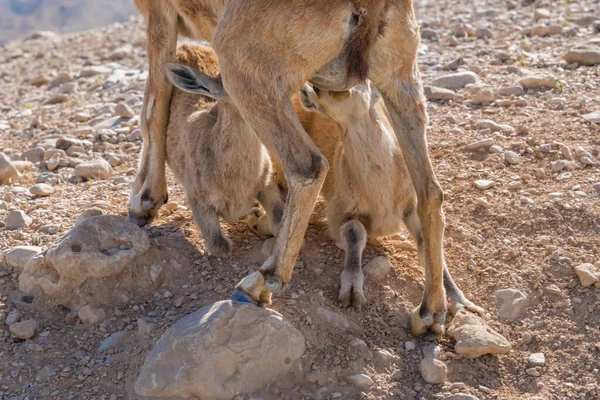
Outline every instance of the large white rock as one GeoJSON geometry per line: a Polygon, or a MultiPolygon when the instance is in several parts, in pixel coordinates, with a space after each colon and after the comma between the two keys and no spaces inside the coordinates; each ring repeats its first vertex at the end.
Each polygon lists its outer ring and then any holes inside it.
{"type": "Polygon", "coordinates": [[[288,372],[305,351],[304,336],[277,312],[247,304],[228,301],[221,301],[203,308],[177,322],[165,332],[147,356],[134,388],[138,395],[174,399],[195,397],[205,399],[231,399],[240,394],[254,392],[273,382],[280,376],[288,372]]]}
{"type": "Polygon", "coordinates": [[[25,293],[39,295],[44,294],[67,306],[82,306],[86,303],[85,298],[97,291],[105,291],[101,297],[110,297],[116,290],[103,280],[123,273],[136,257],[146,252],[150,246],[149,237],[145,231],[119,217],[104,215],[90,218],[76,225],[69,233],[58,240],[45,252],[30,259],[19,279],[19,289],[25,293]],[[80,289],[89,279],[101,283],[88,294],[80,289]]]}

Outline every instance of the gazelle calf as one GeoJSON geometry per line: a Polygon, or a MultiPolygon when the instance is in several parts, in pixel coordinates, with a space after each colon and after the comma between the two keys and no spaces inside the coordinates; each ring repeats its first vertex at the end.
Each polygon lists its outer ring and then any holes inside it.
{"type": "Polygon", "coordinates": [[[177,179],[185,189],[195,222],[199,226],[209,251],[216,256],[226,257],[231,254],[231,240],[222,232],[219,222],[219,217],[230,220],[249,214],[257,198],[265,209],[271,232],[275,236],[283,214],[284,205],[276,185],[271,184],[271,161],[265,148],[229,99],[220,79],[208,75],[218,75],[218,62],[213,50],[202,46],[182,44],[178,47],[176,57],[177,63],[166,64],[166,73],[176,88],[172,94],[166,142],[167,163],[177,179]]]}
{"type": "MultiPolygon", "coordinates": [[[[339,299],[347,306],[360,307],[366,300],[363,289],[362,254],[368,237],[379,237],[398,233],[403,222],[418,246],[419,259],[423,262],[423,240],[420,223],[416,211],[417,196],[400,147],[384,109],[379,92],[368,81],[342,93],[315,89],[306,84],[301,91],[300,100],[306,110],[320,113],[338,123],[341,128],[339,139],[332,135],[321,138],[319,132],[308,127],[307,131],[332,166],[321,190],[326,202],[326,213],[330,234],[346,252],[344,271],[342,272],[339,299]]],[[[463,307],[480,314],[484,310],[470,302],[456,285],[444,263],[443,282],[452,313],[463,307]]]]}

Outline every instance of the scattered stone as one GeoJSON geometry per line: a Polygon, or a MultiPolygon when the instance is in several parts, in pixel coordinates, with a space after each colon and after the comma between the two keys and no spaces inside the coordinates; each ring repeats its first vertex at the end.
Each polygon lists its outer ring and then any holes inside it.
{"type": "Polygon", "coordinates": [[[455,92],[451,90],[434,86],[424,86],[424,93],[427,99],[431,101],[448,101],[452,100],[453,101],[457,99],[457,96],[455,92]]]}
{"type": "Polygon", "coordinates": [[[498,90],[498,94],[501,96],[511,97],[512,96],[521,96],[525,93],[524,92],[523,88],[520,86],[510,86],[506,87],[502,87],[498,90]]]}
{"type": "Polygon", "coordinates": [[[47,168],[49,171],[53,171],[57,169],[60,165],[60,155],[57,153],[56,153],[47,160],[46,164],[47,168]]]}
{"type": "Polygon", "coordinates": [[[535,36],[542,37],[548,36],[550,34],[550,30],[549,26],[545,25],[535,25],[531,30],[531,36],[535,36]]]}
{"type": "Polygon", "coordinates": [[[157,326],[157,325],[142,318],[138,318],[137,320],[138,330],[138,335],[142,337],[149,337],[153,333],[157,326]]]}
{"type": "Polygon", "coordinates": [[[114,333],[104,340],[101,344],[98,349],[99,352],[105,352],[116,349],[122,346],[131,334],[127,331],[120,331],[115,333],[114,333]]]}
{"type": "Polygon", "coordinates": [[[27,150],[28,151],[23,152],[21,156],[23,160],[29,161],[33,163],[38,163],[44,160],[45,150],[44,148],[39,147],[35,147],[35,148],[27,150]]]}
{"type": "Polygon", "coordinates": [[[531,364],[535,366],[541,366],[545,365],[545,355],[542,353],[534,353],[529,356],[528,360],[529,364],[531,364]]]}
{"type": "Polygon", "coordinates": [[[491,147],[494,143],[494,139],[490,138],[485,139],[481,140],[468,144],[465,149],[469,151],[475,151],[482,148],[487,148],[491,147]]]}
{"type": "Polygon", "coordinates": [[[79,319],[85,324],[94,326],[105,320],[108,317],[103,309],[94,307],[89,305],[84,305],[86,306],[81,307],[78,313],[79,319]]]}
{"type": "Polygon", "coordinates": [[[519,190],[523,189],[523,183],[520,181],[512,181],[508,183],[507,188],[509,190],[519,190]]]}
{"type": "Polygon", "coordinates": [[[54,105],[64,103],[68,101],[69,100],[69,96],[65,94],[58,94],[50,98],[43,103],[45,105],[54,105]]]}
{"type": "Polygon", "coordinates": [[[117,115],[122,118],[126,118],[129,119],[135,117],[135,113],[131,107],[125,103],[120,103],[116,106],[115,111],[116,115],[117,115]]]}
{"type": "Polygon", "coordinates": [[[434,86],[446,89],[457,90],[464,88],[466,85],[476,83],[477,81],[477,74],[470,72],[460,72],[447,75],[438,78],[433,81],[433,86],[434,86]]]}
{"type": "Polygon", "coordinates": [[[35,185],[30,188],[30,193],[35,196],[41,197],[45,197],[49,196],[54,193],[54,188],[51,186],[47,184],[43,183],[40,183],[35,185]]]}
{"type": "Polygon", "coordinates": [[[376,281],[380,281],[384,279],[392,269],[392,265],[386,257],[382,256],[379,256],[374,258],[364,266],[363,270],[366,275],[376,280],[376,281]]]}
{"type": "Polygon", "coordinates": [[[511,344],[501,335],[488,326],[483,319],[476,315],[465,310],[459,310],[449,326],[448,332],[456,341],[455,349],[456,353],[468,358],[476,358],[485,354],[505,354],[511,350],[511,344]]]}
{"type": "Polygon", "coordinates": [[[133,52],[133,46],[130,44],[126,44],[114,50],[109,57],[110,60],[115,61],[121,60],[126,58],[130,56],[133,52]]]}
{"type": "Polygon", "coordinates": [[[550,76],[542,75],[533,75],[522,78],[519,82],[524,88],[529,89],[556,88],[556,79],[550,76]]]}
{"type": "Polygon", "coordinates": [[[506,151],[504,154],[505,161],[509,164],[511,165],[515,165],[520,163],[520,158],[519,154],[513,151],[506,151]]]}
{"type": "Polygon", "coordinates": [[[411,351],[415,349],[416,347],[416,346],[415,342],[411,341],[406,341],[408,342],[405,342],[404,346],[407,351],[411,351]]]}
{"type": "Polygon", "coordinates": [[[600,182],[599,182],[592,185],[592,188],[595,192],[597,197],[600,199],[600,182]]]}
{"type": "Polygon", "coordinates": [[[35,256],[42,252],[42,248],[35,246],[18,246],[5,252],[3,256],[7,265],[11,268],[13,268],[19,271],[23,269],[29,260],[30,259],[35,256]]]}
{"type": "Polygon", "coordinates": [[[94,179],[103,180],[107,179],[111,176],[112,172],[112,167],[106,160],[102,159],[94,159],[96,160],[87,161],[80,164],[75,167],[75,176],[81,177],[87,179],[94,179]]]}
{"type": "Polygon", "coordinates": [[[83,221],[87,219],[95,216],[104,215],[104,211],[102,209],[95,207],[84,210],[82,213],[78,218],[75,223],[75,225],[76,225],[83,221]]]}
{"type": "Polygon", "coordinates": [[[357,387],[363,388],[367,388],[373,385],[373,381],[368,375],[362,374],[354,374],[356,375],[347,376],[346,379],[349,383],[357,387]]]}
{"type": "Polygon", "coordinates": [[[498,303],[498,316],[503,319],[508,320],[519,320],[528,305],[528,297],[521,291],[512,288],[510,289],[504,289],[498,290],[494,293],[498,303]]]}
{"type": "Polygon", "coordinates": [[[345,317],[338,313],[329,310],[322,307],[318,307],[316,312],[318,316],[322,318],[326,322],[330,324],[339,328],[345,329],[349,329],[349,324],[345,317]]]}
{"type": "Polygon", "coordinates": [[[32,222],[32,218],[27,215],[24,211],[20,210],[14,210],[9,213],[5,221],[6,229],[10,230],[14,230],[29,226],[32,222]]]}
{"type": "Polygon", "coordinates": [[[594,112],[587,114],[583,115],[583,118],[590,122],[598,124],[600,124],[600,112],[594,112]]]}
{"type": "Polygon", "coordinates": [[[419,370],[423,379],[426,383],[433,384],[439,384],[444,383],[447,379],[447,368],[446,364],[442,361],[438,359],[432,358],[424,358],[419,365],[419,370]]]}
{"type": "Polygon", "coordinates": [[[433,40],[437,40],[437,33],[435,30],[428,28],[422,28],[420,31],[421,37],[422,39],[433,40]]]}
{"type": "Polygon", "coordinates": [[[495,184],[495,182],[490,180],[486,180],[482,179],[483,180],[478,180],[474,182],[475,186],[479,189],[482,190],[486,190],[492,188],[495,184]]]}
{"type": "Polygon", "coordinates": [[[0,185],[10,185],[16,182],[19,178],[19,173],[17,169],[11,161],[5,154],[0,152],[0,185]]]}
{"type": "Polygon", "coordinates": [[[565,169],[567,165],[567,162],[564,160],[558,160],[554,162],[553,162],[551,166],[552,170],[554,173],[558,173],[565,169]]]}
{"type": "Polygon", "coordinates": [[[581,283],[582,287],[588,287],[594,284],[600,280],[600,272],[593,264],[589,263],[585,263],[579,265],[574,268],[575,272],[581,283]]]}
{"type": "Polygon", "coordinates": [[[38,325],[36,321],[31,319],[25,321],[13,323],[9,328],[10,331],[16,338],[26,340],[31,338],[35,335],[38,325]]]}
{"type": "Polygon", "coordinates": [[[472,103],[478,105],[487,104],[491,103],[495,101],[497,97],[497,92],[492,88],[483,88],[473,93],[471,99],[472,103]]]}
{"type": "Polygon", "coordinates": [[[152,350],[147,356],[134,388],[137,395],[167,398],[175,398],[195,396],[199,398],[232,398],[241,393],[251,393],[273,383],[278,377],[287,373],[304,354],[305,342],[303,335],[277,312],[247,304],[228,301],[221,301],[203,308],[179,321],[165,332],[152,350]]]}
{"type": "Polygon", "coordinates": [[[551,17],[551,14],[549,10],[544,8],[536,8],[534,13],[534,17],[536,20],[543,19],[547,19],[551,17]]]}
{"type": "Polygon", "coordinates": [[[572,64],[576,63],[580,65],[591,66],[600,64],[600,46],[592,45],[582,45],[569,50],[563,57],[568,64],[572,64]]]}
{"type": "Polygon", "coordinates": [[[21,315],[20,311],[16,310],[12,310],[7,316],[4,321],[7,326],[10,326],[19,321],[21,315]]]}

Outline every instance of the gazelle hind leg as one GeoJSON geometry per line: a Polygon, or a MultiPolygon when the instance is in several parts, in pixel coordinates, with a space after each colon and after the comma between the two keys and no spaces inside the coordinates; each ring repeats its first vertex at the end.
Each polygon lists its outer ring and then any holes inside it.
{"type": "Polygon", "coordinates": [[[343,241],[346,253],[345,258],[344,269],[341,275],[339,299],[346,307],[352,306],[359,310],[367,300],[364,294],[364,274],[362,270],[362,253],[366,245],[367,237],[367,233],[365,228],[362,223],[357,220],[350,220],[342,225],[340,232],[341,240],[343,241]]]}
{"type": "Polygon", "coordinates": [[[220,227],[219,218],[216,210],[193,201],[190,201],[190,205],[192,209],[194,219],[201,232],[208,250],[211,254],[218,257],[227,258],[231,256],[232,252],[232,242],[225,234],[220,227]]]}
{"type": "MultiPolygon", "coordinates": [[[[449,306],[449,310],[452,314],[456,314],[461,309],[465,309],[471,312],[481,315],[485,313],[484,309],[476,305],[468,299],[456,284],[451,276],[446,263],[444,261],[443,279],[447,297],[450,299],[449,306]]],[[[415,211],[415,206],[411,204],[404,212],[404,223],[413,239],[417,243],[418,249],[418,256],[421,263],[423,266],[423,240],[421,232],[420,223],[417,215],[415,211]]]]}

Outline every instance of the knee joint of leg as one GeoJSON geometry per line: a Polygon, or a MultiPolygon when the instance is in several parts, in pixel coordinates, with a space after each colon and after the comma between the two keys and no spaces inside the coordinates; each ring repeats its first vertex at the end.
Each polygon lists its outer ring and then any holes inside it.
{"type": "Polygon", "coordinates": [[[441,187],[437,181],[434,181],[429,185],[428,190],[428,196],[430,200],[433,204],[437,206],[441,206],[444,200],[444,195],[443,191],[441,187]]]}
{"type": "Polygon", "coordinates": [[[359,220],[353,219],[344,224],[342,233],[347,243],[354,244],[362,243],[366,244],[367,237],[367,233],[364,226],[359,220]]]}
{"type": "Polygon", "coordinates": [[[292,166],[291,177],[292,180],[298,180],[311,183],[314,181],[324,178],[329,169],[329,165],[327,160],[318,150],[311,152],[309,162],[296,163],[292,166]]]}

